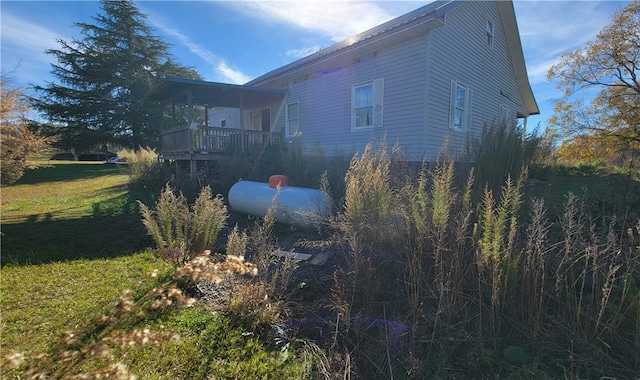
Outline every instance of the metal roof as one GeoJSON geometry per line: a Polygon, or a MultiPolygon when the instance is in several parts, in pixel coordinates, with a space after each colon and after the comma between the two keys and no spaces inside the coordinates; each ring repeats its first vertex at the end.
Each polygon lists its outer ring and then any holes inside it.
{"type": "MultiPolygon", "coordinates": [[[[167,101],[172,99],[177,102],[187,103],[187,89],[191,88],[193,104],[205,104],[210,106],[231,107],[237,108],[257,106],[266,102],[275,101],[284,98],[286,90],[263,87],[260,84],[304,67],[312,65],[319,61],[332,58],[342,52],[381,38],[387,35],[410,28],[415,25],[434,20],[443,20],[446,13],[469,1],[467,0],[439,0],[428,4],[413,11],[344,40],[303,58],[269,72],[243,85],[235,85],[178,78],[167,78],[167,82],[157,92],[153,99],[167,101]]],[[[507,41],[517,80],[518,87],[527,107],[529,114],[539,114],[539,110],[529,82],[512,1],[499,1],[498,2],[506,30],[507,41]]]]}
{"type": "MultiPolygon", "coordinates": [[[[409,29],[413,26],[420,24],[438,20],[443,21],[447,13],[472,0],[439,0],[431,3],[335,44],[303,58],[269,72],[247,83],[247,85],[259,85],[312,65],[320,61],[331,59],[350,49],[354,49],[371,41],[382,39],[386,36],[409,29]]],[[[510,57],[512,61],[519,90],[527,108],[529,115],[539,114],[539,109],[530,85],[524,60],[523,52],[512,0],[497,0],[505,29],[510,57]]]]}
{"type": "Polygon", "coordinates": [[[435,1],[417,9],[344,40],[303,58],[281,67],[265,74],[247,83],[248,84],[256,84],[288,71],[297,67],[303,66],[330,55],[332,55],[344,49],[360,44],[365,41],[377,37],[390,31],[405,26],[409,26],[417,22],[441,19],[449,11],[464,3],[464,0],[442,0],[435,1]]]}
{"type": "Polygon", "coordinates": [[[185,104],[205,105],[211,107],[217,107],[248,108],[283,99],[287,90],[281,89],[277,89],[247,85],[239,85],[205,81],[173,77],[167,77],[165,81],[154,91],[150,99],[165,102],[173,102],[185,104]]]}

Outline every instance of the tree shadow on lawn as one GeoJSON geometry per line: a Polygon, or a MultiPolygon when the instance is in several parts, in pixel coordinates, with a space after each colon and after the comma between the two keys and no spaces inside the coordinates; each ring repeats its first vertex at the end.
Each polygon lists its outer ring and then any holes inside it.
{"type": "Polygon", "coordinates": [[[57,219],[51,214],[29,216],[23,223],[2,224],[1,265],[18,265],[39,264],[80,259],[92,259],[116,257],[131,254],[151,246],[152,242],[146,231],[134,199],[128,194],[121,196],[102,203],[93,205],[93,215],[74,219],[57,219]]]}

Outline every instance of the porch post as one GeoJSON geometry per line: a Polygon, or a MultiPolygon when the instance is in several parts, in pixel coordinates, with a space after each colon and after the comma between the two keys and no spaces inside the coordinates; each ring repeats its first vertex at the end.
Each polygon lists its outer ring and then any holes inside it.
{"type": "Polygon", "coordinates": [[[241,91],[240,94],[240,115],[241,135],[241,142],[240,146],[241,148],[241,152],[245,151],[245,136],[244,115],[244,95],[241,91]]]}
{"type": "Polygon", "coordinates": [[[193,179],[197,177],[197,161],[192,158],[194,157],[191,157],[190,162],[190,175],[191,179],[193,179]]]}
{"type": "Polygon", "coordinates": [[[187,104],[188,134],[189,138],[188,145],[189,143],[190,161],[190,176],[193,180],[197,175],[197,167],[196,162],[193,157],[194,151],[194,137],[191,125],[193,121],[192,96],[191,86],[189,86],[187,90],[187,104]]]}

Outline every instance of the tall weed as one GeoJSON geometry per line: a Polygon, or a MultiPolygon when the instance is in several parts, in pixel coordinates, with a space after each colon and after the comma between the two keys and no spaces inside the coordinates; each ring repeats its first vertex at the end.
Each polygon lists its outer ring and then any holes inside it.
{"type": "Polygon", "coordinates": [[[210,187],[203,188],[191,209],[185,197],[181,193],[177,196],[168,184],[162,192],[154,210],[149,208],[141,202],[138,202],[144,225],[156,244],[159,256],[177,265],[189,260],[212,246],[221,230],[224,226],[228,217],[227,209],[221,196],[213,197],[210,187]]]}
{"type": "Polygon", "coordinates": [[[130,172],[130,181],[133,186],[148,190],[154,193],[161,188],[163,180],[162,173],[162,165],[155,150],[147,147],[135,151],[131,150],[122,150],[118,152],[119,156],[126,159],[130,172]]]}
{"type": "MultiPolygon", "coordinates": [[[[501,184],[495,189],[486,184],[481,198],[474,202],[472,192],[476,174],[473,169],[464,183],[460,175],[465,170],[451,161],[424,162],[416,177],[398,170],[390,181],[390,167],[395,165],[389,156],[369,147],[362,156],[354,158],[345,178],[346,189],[344,207],[336,218],[336,239],[343,242],[348,263],[347,272],[335,271],[330,303],[336,312],[347,319],[354,315],[385,316],[384,307],[394,303],[396,316],[410,325],[405,347],[406,373],[418,378],[430,375],[444,377],[462,374],[503,377],[515,373],[501,367],[500,360],[522,366],[514,372],[521,375],[547,377],[549,368],[542,368],[533,354],[544,356],[546,362],[564,358],[565,373],[572,377],[592,372],[588,364],[595,363],[606,374],[622,372],[630,375],[639,364],[637,335],[640,327],[638,273],[640,257],[635,229],[627,237],[619,236],[616,218],[590,215],[575,196],[569,196],[563,214],[557,223],[550,223],[543,200],[534,199],[524,207],[527,172],[520,159],[511,162],[518,165],[516,172],[499,170],[501,184]],[[470,360],[468,369],[452,373],[435,363],[455,363],[454,353],[470,360]],[[615,350],[613,342],[624,348],[615,350]]],[[[366,366],[380,348],[365,340],[356,340],[358,347],[352,355],[352,366],[368,376],[387,376],[391,371],[390,365],[366,366]]],[[[357,333],[354,326],[346,326],[346,333],[357,333]]]]}
{"type": "Polygon", "coordinates": [[[338,240],[346,243],[345,254],[350,270],[348,297],[365,310],[370,310],[382,301],[389,299],[397,285],[397,273],[393,273],[396,259],[393,253],[393,246],[399,242],[402,225],[397,199],[392,188],[390,176],[391,161],[387,151],[386,143],[383,139],[375,149],[371,143],[367,145],[362,155],[353,157],[345,177],[345,191],[344,208],[335,220],[335,228],[338,233],[338,240]]]}
{"type": "Polygon", "coordinates": [[[524,130],[521,126],[502,122],[504,123],[486,124],[480,137],[472,139],[467,142],[466,153],[473,164],[478,180],[482,180],[481,187],[486,186],[496,194],[508,178],[519,178],[523,168],[527,167],[533,158],[537,148],[542,140],[534,133],[528,136],[524,135],[524,130]]]}

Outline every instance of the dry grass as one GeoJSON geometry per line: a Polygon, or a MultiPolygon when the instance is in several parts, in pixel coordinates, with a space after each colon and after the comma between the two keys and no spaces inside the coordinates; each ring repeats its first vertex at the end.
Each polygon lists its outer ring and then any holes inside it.
{"type": "Polygon", "coordinates": [[[384,306],[393,305],[393,317],[409,326],[402,357],[383,361],[374,360],[380,352],[379,341],[360,335],[347,323],[341,336],[357,335],[346,341],[338,339],[350,352],[351,367],[362,377],[387,377],[392,373],[418,378],[433,376],[447,377],[488,376],[578,377],[597,373],[622,377],[632,376],[640,370],[638,339],[640,324],[638,283],[640,279],[639,225],[621,233],[614,217],[595,216],[575,197],[569,196],[560,220],[561,234],[552,234],[544,202],[536,199],[525,201],[526,169],[516,178],[507,177],[499,193],[485,185],[480,202],[472,203],[474,176],[470,175],[465,183],[459,183],[456,165],[447,160],[424,166],[418,176],[389,181],[390,159],[382,149],[375,152],[369,147],[362,156],[354,158],[346,178],[345,207],[336,218],[337,240],[345,243],[348,266],[335,280],[330,303],[337,314],[349,321],[354,315],[388,319],[384,306]]]}
{"type": "Polygon", "coordinates": [[[160,257],[176,264],[181,264],[207,249],[211,249],[228,217],[227,209],[223,199],[217,196],[213,197],[210,187],[203,188],[191,208],[187,203],[187,199],[181,194],[176,195],[167,183],[153,210],[138,201],[145,226],[155,242],[157,247],[157,251],[160,257]]]}

